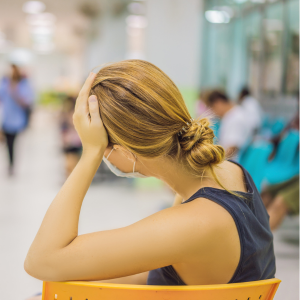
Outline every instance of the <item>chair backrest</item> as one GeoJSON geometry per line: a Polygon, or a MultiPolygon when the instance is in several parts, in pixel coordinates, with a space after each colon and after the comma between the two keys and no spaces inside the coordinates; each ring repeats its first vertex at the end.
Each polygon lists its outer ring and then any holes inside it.
{"type": "Polygon", "coordinates": [[[259,192],[261,191],[261,187],[264,176],[264,171],[268,163],[268,158],[271,153],[273,149],[273,145],[270,143],[262,141],[258,141],[250,145],[241,158],[240,163],[251,175],[256,186],[259,192]]]}
{"type": "Polygon", "coordinates": [[[295,130],[290,130],[285,136],[283,140],[280,143],[275,157],[273,161],[277,163],[279,163],[285,166],[289,166],[293,164],[293,161],[296,155],[298,147],[299,147],[299,131],[295,130]]]}
{"type": "Polygon", "coordinates": [[[287,122],[284,118],[277,118],[279,119],[274,120],[271,125],[271,130],[273,134],[273,136],[275,136],[281,133],[281,132],[284,128],[286,126],[287,122]]]}
{"type": "Polygon", "coordinates": [[[92,282],[44,282],[43,289],[43,300],[142,300],[193,300],[191,299],[215,300],[272,300],[281,281],[278,279],[270,279],[266,280],[256,281],[251,282],[230,284],[189,286],[161,286],[139,285],[115,284],[110,283],[92,282]]]}

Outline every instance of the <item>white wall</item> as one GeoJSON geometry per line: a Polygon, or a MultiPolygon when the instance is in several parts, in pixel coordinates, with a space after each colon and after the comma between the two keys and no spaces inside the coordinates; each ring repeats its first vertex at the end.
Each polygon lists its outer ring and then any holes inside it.
{"type": "Polygon", "coordinates": [[[202,0],[147,0],[147,12],[148,26],[146,30],[146,58],[164,71],[178,85],[182,87],[194,88],[199,86],[200,53],[201,29],[202,0]]]}
{"type": "Polygon", "coordinates": [[[110,2],[106,1],[106,5],[102,8],[105,11],[99,19],[95,21],[93,25],[96,32],[96,37],[89,38],[85,56],[85,66],[86,72],[90,72],[93,68],[102,64],[112,62],[123,60],[125,59],[127,41],[126,38],[126,22],[125,20],[127,15],[124,13],[118,16],[114,16],[111,12],[110,2]]]}

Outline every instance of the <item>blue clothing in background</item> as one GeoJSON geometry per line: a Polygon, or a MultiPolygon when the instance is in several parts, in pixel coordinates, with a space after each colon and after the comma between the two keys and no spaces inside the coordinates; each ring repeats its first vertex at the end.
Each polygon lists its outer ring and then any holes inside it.
{"type": "MultiPolygon", "coordinates": [[[[18,104],[12,96],[10,90],[10,79],[4,77],[0,84],[0,104],[2,108],[2,128],[5,133],[15,134],[21,131],[26,127],[27,123],[28,113],[25,108],[18,104]]],[[[34,97],[33,91],[27,79],[23,78],[17,85],[17,90],[15,93],[29,106],[32,104],[34,97]]]]}
{"type": "MultiPolygon", "coordinates": [[[[248,191],[247,193],[241,192],[237,192],[245,198],[240,198],[231,194],[225,190],[209,187],[201,188],[198,191],[182,204],[190,202],[197,198],[206,198],[219,204],[229,212],[234,220],[238,230],[241,248],[241,254],[239,263],[235,272],[229,283],[246,282],[274,278],[276,269],[275,264],[275,259],[273,245],[273,236],[269,224],[269,217],[266,210],[259,193],[249,173],[240,165],[236,163],[242,168],[248,191]]],[[[172,265],[168,266],[153,270],[149,272],[147,283],[149,285],[187,285],[180,277],[172,265]]]]}

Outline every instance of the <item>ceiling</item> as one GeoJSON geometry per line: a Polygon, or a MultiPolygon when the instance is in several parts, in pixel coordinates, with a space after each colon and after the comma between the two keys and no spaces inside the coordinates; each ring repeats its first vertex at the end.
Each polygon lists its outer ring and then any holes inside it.
{"type": "MultiPolygon", "coordinates": [[[[46,6],[46,10],[43,12],[52,13],[56,18],[54,30],[55,47],[61,51],[75,51],[75,50],[81,42],[90,23],[89,17],[81,13],[79,7],[84,3],[93,3],[82,0],[43,0],[43,2],[46,6]]],[[[26,21],[27,14],[22,11],[22,6],[27,1],[21,0],[0,0],[0,32],[7,42],[14,47],[21,47],[30,48],[32,43],[32,37],[30,31],[30,27],[26,21]]],[[[99,6],[104,2],[103,1],[94,1],[94,5],[99,6]]]]}

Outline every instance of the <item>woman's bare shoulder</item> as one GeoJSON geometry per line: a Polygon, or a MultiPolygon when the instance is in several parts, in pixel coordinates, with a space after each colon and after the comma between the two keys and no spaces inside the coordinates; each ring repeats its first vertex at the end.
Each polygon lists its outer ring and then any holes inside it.
{"type": "Polygon", "coordinates": [[[185,250],[189,261],[190,260],[194,260],[195,258],[204,257],[209,254],[217,247],[219,247],[223,244],[230,248],[232,246],[228,243],[229,239],[231,241],[233,237],[238,237],[237,227],[233,218],[229,212],[223,207],[210,199],[199,197],[190,202],[180,205],[176,207],[177,211],[173,210],[174,216],[178,213],[180,216],[180,220],[178,226],[181,226],[185,229],[180,238],[189,237],[189,246],[185,250]]]}
{"type": "Polygon", "coordinates": [[[216,168],[215,172],[217,175],[220,181],[228,190],[237,191],[247,192],[247,188],[243,169],[237,164],[233,162],[226,160],[216,168]]]}

